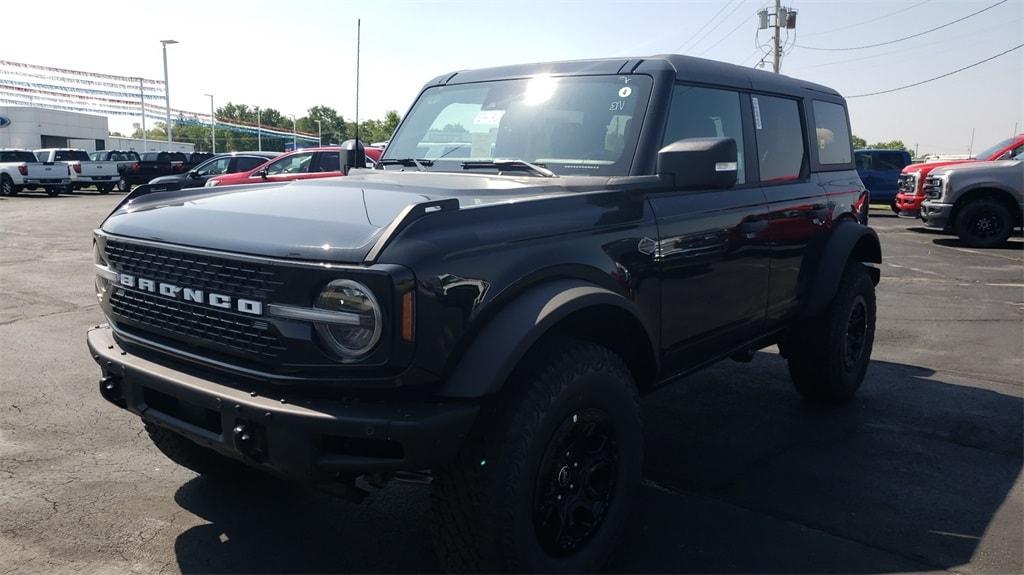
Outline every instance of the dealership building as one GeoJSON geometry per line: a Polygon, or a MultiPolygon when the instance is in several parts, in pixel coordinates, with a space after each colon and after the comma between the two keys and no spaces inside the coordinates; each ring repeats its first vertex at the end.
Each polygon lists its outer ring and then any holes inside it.
{"type": "Polygon", "coordinates": [[[109,133],[108,119],[104,116],[27,106],[0,106],[0,148],[19,148],[32,150],[42,148],[79,148],[91,151],[110,149],[144,151],[166,150],[187,152],[194,151],[194,145],[190,143],[111,137],[109,133]]]}

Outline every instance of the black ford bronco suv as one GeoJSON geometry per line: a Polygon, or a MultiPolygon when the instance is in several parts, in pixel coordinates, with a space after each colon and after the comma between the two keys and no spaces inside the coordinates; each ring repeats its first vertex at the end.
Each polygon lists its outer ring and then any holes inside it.
{"type": "Polygon", "coordinates": [[[157,447],[173,460],[202,474],[222,474],[239,462],[291,479],[353,490],[411,477],[431,484],[437,552],[448,569],[573,571],[599,568],[614,546],[639,480],[644,451],[638,396],[723,358],[749,360],[753,351],[777,343],[798,391],[811,400],[839,403],[853,396],[863,379],[872,349],[880,244],[867,222],[868,194],[854,168],[846,101],[827,87],[741,67],[668,54],[646,58],[559,62],[459,72],[437,77],[423,88],[375,169],[362,169],[358,142],[348,142],[340,160],[347,177],[283,184],[263,184],[160,192],[141,187],[123,201],[95,232],[96,291],[108,323],[88,332],[88,347],[103,371],[99,390],[107,400],[140,416],[157,447]]]}

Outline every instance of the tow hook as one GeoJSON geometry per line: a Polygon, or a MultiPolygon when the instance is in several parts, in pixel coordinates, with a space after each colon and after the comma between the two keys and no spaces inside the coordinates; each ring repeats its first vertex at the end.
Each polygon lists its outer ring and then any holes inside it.
{"type": "Polygon", "coordinates": [[[122,390],[121,379],[113,376],[104,376],[99,381],[99,388],[101,396],[112,403],[123,408],[126,404],[122,390]]]}
{"type": "Polygon", "coordinates": [[[266,457],[266,444],[264,435],[261,428],[249,423],[241,422],[232,430],[233,447],[244,456],[257,462],[263,461],[266,457]]]}

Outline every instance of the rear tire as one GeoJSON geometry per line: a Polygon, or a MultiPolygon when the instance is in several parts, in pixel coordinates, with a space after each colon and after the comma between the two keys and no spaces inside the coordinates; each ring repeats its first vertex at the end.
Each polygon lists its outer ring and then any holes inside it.
{"type": "Polygon", "coordinates": [[[15,196],[18,192],[17,187],[13,184],[13,180],[6,174],[2,174],[0,177],[0,195],[7,196],[15,196]]]}
{"type": "Polygon", "coordinates": [[[212,477],[224,477],[238,473],[243,468],[241,464],[208,448],[199,445],[178,434],[148,422],[144,422],[145,430],[157,449],[172,461],[201,475],[212,477]]]}
{"type": "Polygon", "coordinates": [[[1009,237],[1013,227],[1013,219],[1009,210],[1001,202],[985,198],[970,201],[960,208],[956,217],[954,227],[955,232],[963,243],[971,247],[986,248],[996,247],[1005,243],[1009,237]]]}
{"type": "Polygon", "coordinates": [[[130,186],[127,181],[122,177],[116,184],[117,191],[122,193],[126,193],[130,190],[130,186]]]}
{"type": "Polygon", "coordinates": [[[853,261],[845,270],[835,297],[826,309],[793,329],[786,346],[789,371],[797,391],[810,400],[823,403],[842,403],[851,399],[862,384],[871,356],[875,328],[876,304],[874,285],[865,265],[853,261]]]}
{"type": "Polygon", "coordinates": [[[544,351],[517,369],[503,391],[480,417],[478,427],[454,463],[435,472],[432,488],[432,532],[438,557],[447,569],[457,571],[546,572],[559,571],[578,572],[600,569],[623,533],[627,511],[640,480],[643,455],[642,426],[636,386],[623,360],[606,348],[591,343],[571,340],[546,340],[537,345],[544,351]]]}

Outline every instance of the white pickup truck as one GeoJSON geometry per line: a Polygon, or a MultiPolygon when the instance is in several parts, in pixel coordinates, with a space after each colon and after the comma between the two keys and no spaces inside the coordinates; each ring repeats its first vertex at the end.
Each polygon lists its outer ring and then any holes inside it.
{"type": "Polygon", "coordinates": [[[32,151],[20,149],[0,149],[0,194],[7,196],[14,196],[26,189],[43,189],[51,196],[56,195],[71,186],[71,168],[66,164],[46,164],[39,162],[32,151]]]}
{"type": "Polygon", "coordinates": [[[88,186],[95,186],[99,193],[106,194],[113,190],[120,178],[117,161],[92,161],[87,151],[81,149],[63,148],[50,148],[34,150],[36,158],[42,163],[65,163],[71,168],[71,182],[68,192],[88,186]]]}

